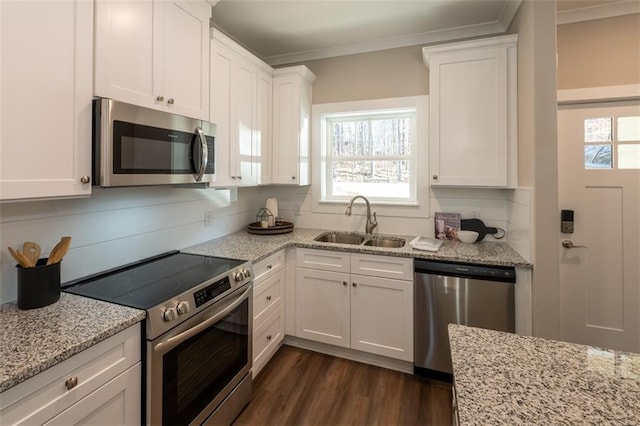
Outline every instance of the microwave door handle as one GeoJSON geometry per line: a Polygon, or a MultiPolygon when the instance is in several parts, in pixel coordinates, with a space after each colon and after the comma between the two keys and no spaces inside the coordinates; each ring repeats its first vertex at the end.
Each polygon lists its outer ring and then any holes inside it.
{"type": "MultiPolygon", "coordinates": [[[[200,182],[205,172],[208,161],[208,153],[206,136],[200,127],[196,127],[195,131],[200,141],[201,157],[201,164],[194,177],[196,182],[200,182]]],[[[195,143],[194,146],[195,149],[195,143]]]]}
{"type": "MultiPolygon", "coordinates": [[[[220,312],[195,326],[155,346],[154,352],[163,354],[171,350],[181,343],[199,333],[226,316],[240,305],[247,297],[251,290],[251,285],[235,302],[234,302],[220,312]]],[[[253,315],[250,312],[249,315],[253,315]]]]}

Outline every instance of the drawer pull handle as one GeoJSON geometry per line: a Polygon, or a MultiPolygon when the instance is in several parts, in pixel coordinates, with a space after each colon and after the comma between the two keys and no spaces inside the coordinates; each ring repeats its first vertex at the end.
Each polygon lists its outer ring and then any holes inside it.
{"type": "Polygon", "coordinates": [[[65,381],[65,386],[67,390],[70,390],[77,386],[78,382],[78,377],[76,376],[69,378],[65,381]]]}
{"type": "Polygon", "coordinates": [[[271,301],[272,297],[271,295],[268,295],[266,298],[267,301],[271,301]]]}
{"type": "Polygon", "coordinates": [[[267,270],[268,270],[272,269],[272,265],[270,264],[268,265],[267,266],[267,270]]]}
{"type": "Polygon", "coordinates": [[[269,340],[269,342],[272,338],[272,335],[270,334],[268,335],[267,336],[267,340],[269,340]]]}

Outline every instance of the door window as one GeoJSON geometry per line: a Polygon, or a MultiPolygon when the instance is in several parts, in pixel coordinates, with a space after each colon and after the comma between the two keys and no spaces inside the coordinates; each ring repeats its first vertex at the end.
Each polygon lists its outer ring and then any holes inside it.
{"type": "Polygon", "coordinates": [[[598,117],[584,119],[584,169],[640,169],[640,116],[631,116],[629,117],[598,117]]]}

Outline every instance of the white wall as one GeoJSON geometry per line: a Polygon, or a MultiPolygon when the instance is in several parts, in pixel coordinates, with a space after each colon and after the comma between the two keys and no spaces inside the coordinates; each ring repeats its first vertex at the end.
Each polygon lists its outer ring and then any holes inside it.
{"type": "Polygon", "coordinates": [[[15,262],[6,249],[8,245],[19,249],[24,241],[34,241],[42,246],[42,258],[46,256],[61,237],[67,235],[72,237],[71,248],[62,263],[62,282],[74,279],[174,249],[179,249],[237,231],[254,221],[257,210],[264,204],[263,189],[259,188],[238,189],[238,201],[230,202],[230,190],[178,189],[167,187],[151,187],[147,188],[94,188],[90,198],[68,199],[0,204],[0,303],[16,300],[16,273],[15,262]],[[211,212],[212,226],[205,227],[205,212],[211,212]]]}

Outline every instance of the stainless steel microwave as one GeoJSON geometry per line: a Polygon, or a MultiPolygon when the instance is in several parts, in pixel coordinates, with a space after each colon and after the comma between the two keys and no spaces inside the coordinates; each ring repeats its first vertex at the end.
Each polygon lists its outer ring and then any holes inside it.
{"type": "Polygon", "coordinates": [[[92,171],[94,184],[105,187],[139,186],[152,185],[207,184],[215,179],[215,125],[204,121],[137,106],[105,98],[94,98],[93,103],[93,158],[92,171]]]}

